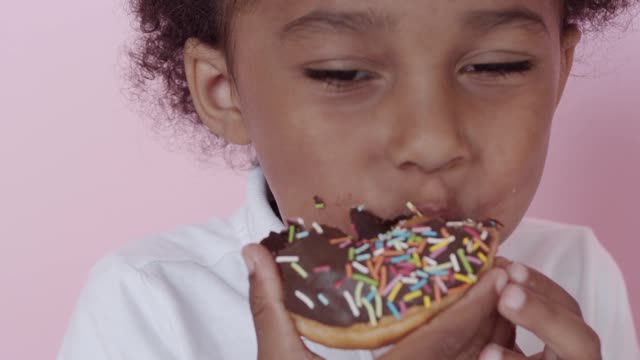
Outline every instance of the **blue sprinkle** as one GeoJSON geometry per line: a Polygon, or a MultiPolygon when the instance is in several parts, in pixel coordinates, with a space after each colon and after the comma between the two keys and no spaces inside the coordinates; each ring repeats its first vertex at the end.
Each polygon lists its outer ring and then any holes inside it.
{"type": "Polygon", "coordinates": [[[371,258],[371,254],[367,254],[362,254],[355,257],[356,261],[358,261],[358,262],[367,260],[371,258]]]}
{"type": "Polygon", "coordinates": [[[376,241],[375,247],[378,248],[382,248],[383,246],[383,242],[381,241],[376,241]]]}
{"type": "Polygon", "coordinates": [[[373,290],[368,294],[367,299],[370,303],[372,302],[377,292],[378,291],[373,290]]]}
{"type": "Polygon", "coordinates": [[[394,304],[390,302],[387,302],[387,306],[392,313],[395,318],[399,320],[401,319],[401,316],[398,310],[394,304]]]}
{"type": "Polygon", "coordinates": [[[317,296],[321,303],[322,302],[326,307],[329,303],[329,300],[323,295],[325,294],[319,293],[317,296]]]}
{"type": "Polygon", "coordinates": [[[409,254],[400,256],[393,257],[391,258],[391,262],[395,264],[396,263],[402,262],[410,259],[411,257],[411,255],[409,254]]]}
{"type": "Polygon", "coordinates": [[[416,270],[416,274],[421,277],[426,278],[428,279],[430,275],[427,273],[421,270],[416,270]]]}
{"type": "Polygon", "coordinates": [[[355,249],[355,253],[358,254],[368,249],[369,248],[369,244],[365,244],[355,249]]]}
{"type": "Polygon", "coordinates": [[[296,234],[296,238],[299,239],[305,238],[309,236],[309,232],[307,231],[303,231],[305,232],[300,232],[296,234]]]}
{"type": "Polygon", "coordinates": [[[427,279],[424,279],[422,280],[416,284],[410,287],[410,291],[413,292],[414,292],[420,289],[427,283],[427,279]]]}
{"type": "Polygon", "coordinates": [[[427,274],[437,276],[448,275],[449,273],[449,272],[445,270],[429,270],[429,268],[428,267],[426,271],[429,273],[427,274]]]}

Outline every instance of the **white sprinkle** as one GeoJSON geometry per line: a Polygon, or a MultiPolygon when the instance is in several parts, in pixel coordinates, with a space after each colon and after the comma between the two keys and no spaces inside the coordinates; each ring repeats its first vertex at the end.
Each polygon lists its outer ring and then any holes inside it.
{"type": "Polygon", "coordinates": [[[298,224],[304,227],[305,224],[303,219],[300,217],[298,217],[297,220],[298,224]]]}
{"type": "Polygon", "coordinates": [[[484,242],[486,240],[488,236],[488,232],[485,230],[484,231],[483,230],[481,234],[481,238],[484,242]]]}
{"type": "Polygon", "coordinates": [[[313,221],[312,226],[316,231],[319,234],[323,234],[323,230],[320,225],[316,222],[314,222],[313,221]]]}
{"type": "Polygon", "coordinates": [[[326,306],[329,304],[329,301],[324,294],[320,293],[317,295],[319,300],[326,306]]]}
{"type": "Polygon", "coordinates": [[[353,261],[352,264],[353,268],[364,274],[369,274],[369,269],[365,266],[359,263],[360,262],[353,261]]]}
{"type": "Polygon", "coordinates": [[[438,265],[437,261],[434,260],[426,256],[424,256],[423,259],[425,261],[431,266],[436,266],[438,265]]]}
{"type": "Polygon", "coordinates": [[[453,267],[455,272],[459,272],[461,271],[457,257],[455,254],[451,253],[450,255],[450,259],[453,264],[453,267]]]}
{"type": "Polygon", "coordinates": [[[448,238],[429,238],[431,237],[427,238],[427,242],[430,244],[437,244],[441,243],[445,241],[448,241],[448,238]]]}
{"type": "Polygon", "coordinates": [[[355,302],[357,307],[362,307],[362,289],[364,284],[360,281],[359,281],[355,289],[355,302]]]}
{"type": "Polygon", "coordinates": [[[377,318],[381,318],[382,316],[382,302],[380,294],[376,294],[375,299],[375,304],[376,316],[377,318]]]}
{"type": "Polygon", "coordinates": [[[467,253],[470,254],[472,253],[473,249],[474,242],[472,241],[468,241],[466,248],[467,253]]]}
{"type": "Polygon", "coordinates": [[[364,211],[365,207],[365,205],[363,204],[359,205],[357,208],[358,212],[360,212],[364,211]]]}
{"type": "Polygon", "coordinates": [[[344,298],[345,298],[354,317],[359,317],[360,315],[359,309],[357,308],[351,295],[348,291],[344,291],[343,294],[344,298]]]}
{"type": "Polygon", "coordinates": [[[418,279],[416,278],[407,277],[403,277],[399,280],[404,284],[416,284],[418,283],[418,279]]]}
{"type": "Polygon", "coordinates": [[[460,227],[464,225],[464,222],[460,221],[451,221],[446,223],[446,226],[451,227],[460,227]]]}
{"type": "Polygon", "coordinates": [[[303,293],[298,290],[295,291],[295,296],[307,305],[310,309],[314,309],[314,304],[312,300],[303,293]]]}
{"type": "Polygon", "coordinates": [[[455,236],[451,236],[446,239],[450,242],[448,243],[451,243],[455,242],[456,239],[455,236]]]}
{"type": "Polygon", "coordinates": [[[376,249],[373,253],[374,256],[378,256],[383,254],[385,250],[384,248],[380,248],[376,249]]]}
{"type": "Polygon", "coordinates": [[[364,306],[367,311],[368,317],[369,317],[369,321],[371,326],[376,326],[377,324],[377,318],[374,311],[372,304],[365,298],[363,298],[362,301],[364,306]]]}
{"type": "Polygon", "coordinates": [[[277,256],[275,260],[276,260],[276,263],[286,263],[299,262],[299,257],[297,256],[277,256]]]}

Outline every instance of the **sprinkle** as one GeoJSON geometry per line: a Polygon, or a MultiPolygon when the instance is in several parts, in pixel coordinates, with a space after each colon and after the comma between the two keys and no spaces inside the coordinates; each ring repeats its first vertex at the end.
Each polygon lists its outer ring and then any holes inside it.
{"type": "Polygon", "coordinates": [[[417,267],[420,267],[421,265],[421,261],[419,256],[418,253],[414,252],[412,255],[414,263],[415,263],[417,267]]]}
{"type": "Polygon", "coordinates": [[[372,286],[378,286],[379,282],[374,280],[369,277],[359,274],[353,274],[353,279],[356,280],[366,283],[372,286]]]}
{"type": "Polygon", "coordinates": [[[450,243],[447,241],[442,241],[444,242],[437,243],[437,244],[430,247],[429,248],[429,252],[432,253],[447,246],[450,243]]]}
{"type": "Polygon", "coordinates": [[[350,245],[351,243],[351,241],[346,241],[342,243],[339,246],[339,248],[343,249],[350,245]]]}
{"type": "Polygon", "coordinates": [[[468,274],[472,275],[473,274],[473,270],[466,258],[466,256],[464,253],[463,249],[458,249],[457,252],[458,256],[460,259],[464,267],[468,274]]]}
{"type": "Polygon", "coordinates": [[[307,272],[298,264],[298,263],[294,262],[290,264],[291,266],[302,278],[306,279],[308,276],[307,272]]]}
{"type": "Polygon", "coordinates": [[[365,205],[363,204],[359,205],[357,208],[358,212],[360,212],[364,211],[365,207],[365,205]]]}
{"type": "Polygon", "coordinates": [[[484,263],[488,262],[486,257],[482,252],[479,252],[476,254],[480,260],[484,263]]]}
{"type": "Polygon", "coordinates": [[[411,229],[412,231],[417,233],[422,232],[427,232],[432,231],[432,228],[427,226],[422,226],[418,227],[412,227],[411,229]]]}
{"type": "Polygon", "coordinates": [[[384,248],[377,248],[373,253],[374,256],[379,256],[383,254],[385,250],[384,248]]]}
{"type": "Polygon", "coordinates": [[[303,219],[300,217],[298,217],[297,220],[298,224],[304,227],[305,224],[303,219]]]}
{"type": "Polygon", "coordinates": [[[421,270],[416,270],[417,277],[418,276],[424,278],[429,278],[430,275],[427,273],[421,270]]]}
{"type": "Polygon", "coordinates": [[[334,288],[337,289],[341,288],[344,283],[344,279],[340,279],[342,280],[338,280],[335,284],[334,282],[334,288]]]}
{"type": "Polygon", "coordinates": [[[393,302],[398,294],[402,287],[402,283],[398,282],[395,286],[391,292],[388,297],[388,301],[389,301],[393,302]]]}
{"type": "Polygon", "coordinates": [[[457,280],[461,281],[467,284],[471,284],[475,281],[472,281],[472,279],[468,277],[458,273],[456,273],[455,275],[454,273],[454,278],[457,280]]]}
{"type": "Polygon", "coordinates": [[[475,237],[474,240],[476,244],[486,252],[490,252],[490,250],[486,244],[482,242],[479,238],[475,237]]]}
{"type": "Polygon", "coordinates": [[[380,256],[374,258],[374,265],[372,270],[373,276],[376,280],[379,280],[378,275],[380,273],[380,269],[384,260],[384,258],[380,256]]]}
{"type": "Polygon", "coordinates": [[[407,310],[406,305],[404,301],[399,301],[400,313],[403,315],[405,315],[407,310]]]}
{"type": "Polygon", "coordinates": [[[356,306],[361,307],[362,305],[362,300],[361,302],[362,294],[362,289],[364,285],[364,283],[360,281],[356,284],[355,291],[354,297],[355,295],[355,300],[356,306]]]}
{"type": "Polygon", "coordinates": [[[440,287],[436,286],[434,286],[435,292],[435,299],[436,303],[439,303],[441,300],[441,291],[440,287]]]}
{"type": "Polygon", "coordinates": [[[347,291],[343,291],[343,296],[346,300],[353,315],[356,318],[360,316],[360,313],[354,302],[353,298],[349,292],[347,291]]]}
{"type": "Polygon", "coordinates": [[[401,277],[400,275],[397,275],[384,289],[382,293],[383,293],[384,296],[388,296],[387,295],[396,285],[400,281],[401,277]]]}
{"type": "Polygon", "coordinates": [[[334,245],[346,242],[350,242],[351,238],[352,237],[347,236],[345,237],[332,239],[328,242],[332,245],[334,245]]]}
{"type": "Polygon", "coordinates": [[[392,302],[386,302],[387,306],[392,313],[395,318],[399,320],[401,319],[401,316],[396,307],[392,302]]]}
{"type": "Polygon", "coordinates": [[[313,221],[312,226],[316,231],[319,234],[323,234],[323,230],[321,226],[316,222],[314,222],[313,221]]]}
{"type": "Polygon", "coordinates": [[[403,297],[403,301],[405,302],[409,302],[421,296],[422,295],[422,291],[421,290],[417,290],[410,293],[405,294],[403,297]]]}
{"type": "Polygon", "coordinates": [[[296,234],[296,239],[300,239],[305,238],[309,236],[309,232],[308,231],[304,231],[296,234]]]}
{"type": "Polygon", "coordinates": [[[463,240],[463,245],[467,245],[469,244],[469,240],[466,236],[463,240]]]}
{"type": "Polygon", "coordinates": [[[460,272],[460,267],[459,263],[455,254],[451,253],[450,256],[451,263],[453,264],[453,268],[456,273],[460,272]]]}
{"type": "Polygon", "coordinates": [[[416,284],[418,283],[418,279],[414,277],[402,277],[401,279],[401,283],[406,284],[416,284]]]}
{"type": "Polygon", "coordinates": [[[376,326],[377,324],[377,318],[375,315],[373,307],[370,302],[365,298],[363,298],[363,304],[367,312],[369,318],[369,322],[371,326],[376,326]]]}
{"type": "Polygon", "coordinates": [[[345,263],[345,273],[347,278],[352,278],[352,268],[351,264],[347,263],[346,265],[345,263]]]}
{"type": "Polygon", "coordinates": [[[314,304],[312,300],[307,296],[303,293],[298,290],[295,291],[295,296],[307,305],[310,309],[314,309],[314,304]]]}
{"type": "Polygon", "coordinates": [[[326,272],[330,270],[330,266],[329,265],[325,265],[323,266],[319,266],[314,268],[313,271],[315,273],[322,272],[326,272]]]}
{"type": "Polygon", "coordinates": [[[451,262],[447,262],[442,264],[430,267],[425,270],[426,271],[431,274],[432,272],[436,272],[449,269],[453,267],[454,266],[451,262]]]}
{"type": "Polygon", "coordinates": [[[380,272],[380,283],[378,288],[378,292],[381,293],[385,289],[387,281],[387,268],[385,267],[383,267],[380,272]]]}
{"type": "Polygon", "coordinates": [[[325,207],[324,201],[319,197],[317,196],[315,196],[313,197],[314,203],[315,208],[320,209],[325,207]]]}
{"type": "Polygon", "coordinates": [[[321,303],[326,306],[329,304],[329,300],[326,298],[324,294],[320,293],[317,296],[321,303]]]}
{"type": "Polygon", "coordinates": [[[435,276],[434,278],[435,282],[438,286],[442,292],[446,294],[448,291],[448,290],[441,277],[439,276],[435,276]]]}
{"type": "Polygon", "coordinates": [[[488,236],[488,232],[485,230],[483,230],[480,237],[482,239],[480,240],[486,241],[486,240],[488,236]]]}
{"type": "Polygon", "coordinates": [[[465,226],[464,229],[466,232],[474,238],[480,238],[480,234],[474,229],[467,226],[465,226]]]}
{"type": "Polygon", "coordinates": [[[398,256],[391,258],[391,262],[395,264],[398,263],[408,260],[411,258],[411,255],[407,254],[407,255],[398,256]]]}
{"type": "Polygon", "coordinates": [[[367,297],[366,296],[367,301],[372,302],[377,294],[377,288],[373,286],[371,286],[371,290],[367,297]]]}
{"type": "Polygon", "coordinates": [[[390,257],[402,255],[405,253],[401,251],[393,251],[389,250],[391,251],[386,251],[384,254],[385,257],[390,257]]]}
{"type": "Polygon", "coordinates": [[[465,223],[461,221],[451,221],[446,223],[446,226],[451,227],[461,227],[465,225],[465,223]]]}
{"type": "Polygon", "coordinates": [[[370,245],[367,243],[365,243],[365,244],[361,246],[356,249],[355,248],[355,253],[358,254],[362,253],[363,252],[368,249],[370,245]]]}
{"type": "Polygon", "coordinates": [[[423,261],[427,262],[430,266],[436,266],[439,264],[436,261],[429,257],[425,256],[423,257],[423,261]]]}
{"type": "Polygon", "coordinates": [[[284,263],[297,262],[299,261],[299,257],[297,256],[277,256],[275,260],[277,264],[278,263],[284,263]]]}
{"type": "Polygon", "coordinates": [[[434,293],[433,292],[432,288],[430,287],[428,283],[424,285],[423,288],[424,291],[430,294],[434,293]]]}
{"type": "Polygon", "coordinates": [[[353,261],[352,264],[353,268],[358,271],[365,274],[369,274],[369,271],[367,267],[355,261],[353,261]]]}
{"type": "Polygon", "coordinates": [[[414,292],[420,289],[426,284],[427,284],[427,279],[423,279],[419,281],[419,282],[414,285],[410,287],[410,291],[414,292]]]}
{"type": "Polygon", "coordinates": [[[356,261],[363,262],[361,261],[369,260],[371,258],[371,254],[367,253],[368,254],[361,254],[355,257],[356,261]]]}
{"type": "Polygon", "coordinates": [[[350,261],[353,261],[354,257],[354,248],[352,247],[350,247],[348,251],[348,257],[350,261]]]}
{"type": "Polygon", "coordinates": [[[484,263],[481,260],[475,257],[467,255],[466,257],[468,261],[477,265],[481,265],[484,263]]]}
{"type": "Polygon", "coordinates": [[[382,316],[382,300],[380,294],[376,294],[375,299],[375,309],[377,318],[381,318],[382,316]]]}
{"type": "Polygon", "coordinates": [[[429,308],[431,307],[431,298],[428,296],[424,296],[423,299],[424,307],[428,309],[429,308]]]}
{"type": "Polygon", "coordinates": [[[289,237],[288,239],[289,243],[292,243],[294,238],[295,231],[295,227],[294,225],[290,225],[289,228],[289,237]]]}
{"type": "Polygon", "coordinates": [[[433,258],[437,258],[439,256],[447,250],[447,247],[443,247],[436,251],[429,254],[429,257],[433,258]]]}
{"type": "Polygon", "coordinates": [[[440,229],[442,236],[446,238],[450,238],[451,236],[446,227],[444,227],[440,229]]]}
{"type": "Polygon", "coordinates": [[[319,203],[321,204],[316,203],[318,204],[314,204],[315,208],[318,209],[323,209],[325,206],[325,204],[319,203]]]}
{"type": "Polygon", "coordinates": [[[418,215],[419,216],[423,216],[423,214],[417,209],[413,203],[409,201],[409,202],[406,203],[407,208],[412,212],[418,215]]]}

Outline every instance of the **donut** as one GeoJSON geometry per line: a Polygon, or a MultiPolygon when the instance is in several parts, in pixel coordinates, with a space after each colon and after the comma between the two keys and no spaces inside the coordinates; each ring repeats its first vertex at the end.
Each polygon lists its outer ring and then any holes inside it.
{"type": "MultiPolygon", "coordinates": [[[[426,217],[408,203],[414,213],[410,216],[402,215],[386,221],[361,206],[351,209],[350,216],[355,236],[351,236],[332,226],[314,223],[307,228],[302,219],[288,220],[286,230],[278,233],[272,232],[260,242],[271,251],[281,275],[285,298],[284,302],[300,334],[306,338],[329,347],[347,349],[373,349],[394,343],[459,299],[477,280],[481,273],[492,267],[499,242],[499,231],[502,226],[497,220],[456,220],[426,217]]],[[[316,208],[321,209],[325,206],[316,198],[316,208]]]]}

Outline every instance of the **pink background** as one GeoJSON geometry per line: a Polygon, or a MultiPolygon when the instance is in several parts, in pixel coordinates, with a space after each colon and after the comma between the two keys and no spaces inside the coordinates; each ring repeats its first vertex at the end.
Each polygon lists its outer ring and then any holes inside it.
{"type": "MultiPolygon", "coordinates": [[[[0,298],[0,359],[54,359],[69,317],[88,270],[105,253],[135,239],[185,223],[202,221],[210,217],[227,215],[244,198],[244,178],[221,167],[205,167],[196,163],[188,153],[167,151],[127,107],[119,92],[117,52],[129,33],[128,22],[118,3],[71,0],[39,3],[36,10],[30,2],[12,2],[10,10],[0,12],[1,73],[0,98],[3,119],[0,123],[0,279],[3,288],[0,298]]],[[[640,325],[640,285],[633,265],[640,250],[640,239],[629,237],[638,219],[640,172],[640,122],[637,115],[640,90],[640,32],[631,30],[624,36],[617,32],[581,50],[582,63],[571,81],[557,117],[547,172],[530,214],[557,220],[591,225],[619,263],[626,276],[636,323],[640,325]]]]}

